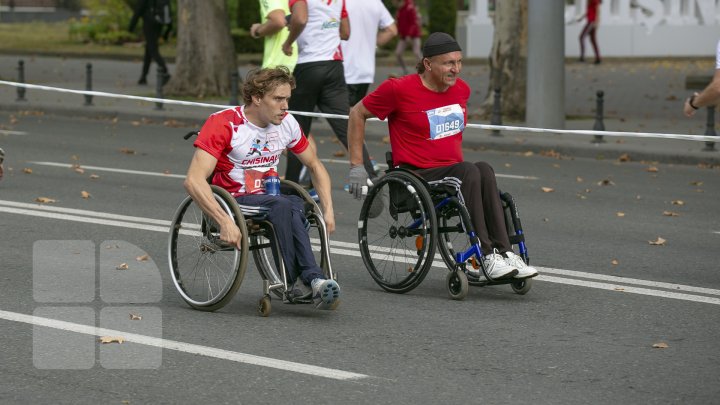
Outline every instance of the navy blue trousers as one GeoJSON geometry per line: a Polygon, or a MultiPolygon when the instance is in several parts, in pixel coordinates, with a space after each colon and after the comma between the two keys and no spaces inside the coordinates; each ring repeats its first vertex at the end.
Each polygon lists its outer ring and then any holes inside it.
{"type": "Polygon", "coordinates": [[[316,261],[312,251],[309,234],[305,225],[306,221],[304,213],[304,200],[294,195],[285,195],[273,196],[262,194],[250,195],[235,197],[243,211],[259,211],[267,213],[269,222],[273,225],[281,254],[286,268],[288,279],[293,283],[298,276],[304,284],[309,285],[312,280],[316,278],[326,279],[316,261]]]}

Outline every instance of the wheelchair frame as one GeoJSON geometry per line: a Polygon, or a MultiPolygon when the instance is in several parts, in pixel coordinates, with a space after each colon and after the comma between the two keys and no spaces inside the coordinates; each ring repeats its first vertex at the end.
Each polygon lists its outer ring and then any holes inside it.
{"type": "MultiPolygon", "coordinates": [[[[194,308],[203,311],[215,311],[225,306],[231,301],[241,284],[247,268],[248,256],[252,251],[253,260],[263,282],[263,295],[258,301],[258,313],[262,316],[268,316],[271,311],[271,292],[286,303],[299,304],[310,304],[313,297],[295,297],[291,295],[292,286],[288,281],[282,257],[279,253],[275,230],[265,214],[243,213],[235,198],[219,186],[211,185],[213,196],[227,214],[231,216],[243,235],[240,249],[221,241],[217,224],[188,196],[181,202],[173,217],[168,240],[168,257],[171,276],[174,284],[184,301],[194,308]]],[[[336,279],[330,263],[328,232],[320,209],[304,188],[293,182],[281,180],[281,190],[284,194],[295,193],[305,200],[305,213],[311,230],[316,229],[320,242],[320,256],[319,265],[326,277],[336,279]]]]}
{"type": "MultiPolygon", "coordinates": [[[[483,254],[458,187],[442,181],[427,182],[410,170],[392,167],[392,157],[388,151],[388,164],[390,168],[369,190],[362,208],[358,225],[358,235],[361,255],[368,271],[377,284],[388,292],[404,293],[412,290],[422,282],[433,263],[436,243],[449,272],[446,278],[446,285],[449,296],[456,300],[464,299],[467,294],[469,285],[480,286],[509,284],[517,294],[524,295],[531,289],[532,279],[521,279],[507,278],[494,280],[489,277],[481,259],[483,254]],[[467,264],[480,270],[485,279],[475,277],[467,272],[467,264]],[[383,219],[375,219],[387,214],[388,224],[382,224],[383,219]],[[390,247],[376,246],[372,243],[388,243],[390,247]],[[452,239],[450,235],[462,235],[460,240],[452,239]],[[450,224],[456,217],[460,220],[457,224],[450,224]],[[415,237],[414,245],[406,240],[415,237]],[[379,231],[371,229],[377,225],[379,231]]],[[[500,192],[506,225],[511,244],[516,245],[523,260],[529,265],[529,258],[517,207],[511,194],[500,192]]]]}

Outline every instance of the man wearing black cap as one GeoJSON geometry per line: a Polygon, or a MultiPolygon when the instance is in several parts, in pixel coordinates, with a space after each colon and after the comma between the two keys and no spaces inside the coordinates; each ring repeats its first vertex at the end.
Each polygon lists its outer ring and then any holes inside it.
{"type": "MultiPolygon", "coordinates": [[[[509,278],[526,278],[538,275],[537,270],[527,265],[512,250],[504,220],[504,216],[493,168],[486,162],[469,163],[464,161],[462,149],[462,136],[467,118],[466,107],[470,94],[470,89],[466,82],[458,77],[462,67],[462,55],[460,47],[453,37],[445,33],[438,32],[430,34],[423,47],[423,57],[417,66],[417,74],[387,80],[351,109],[349,121],[349,147],[351,168],[349,173],[350,191],[357,198],[361,198],[361,188],[366,183],[367,175],[362,165],[362,150],[366,119],[373,117],[388,120],[391,147],[395,166],[410,169],[428,181],[452,178],[457,180],[482,248],[484,265],[492,279],[509,278]]],[[[476,277],[483,277],[481,272],[471,268],[468,272],[476,277]]]]}

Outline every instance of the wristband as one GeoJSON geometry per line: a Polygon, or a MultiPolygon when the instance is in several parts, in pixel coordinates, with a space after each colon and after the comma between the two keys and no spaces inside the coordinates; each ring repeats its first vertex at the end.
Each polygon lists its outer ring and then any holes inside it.
{"type": "Polygon", "coordinates": [[[694,110],[698,110],[698,106],[697,108],[693,103],[693,99],[694,100],[696,95],[693,94],[690,98],[689,97],[688,103],[694,110]]]}

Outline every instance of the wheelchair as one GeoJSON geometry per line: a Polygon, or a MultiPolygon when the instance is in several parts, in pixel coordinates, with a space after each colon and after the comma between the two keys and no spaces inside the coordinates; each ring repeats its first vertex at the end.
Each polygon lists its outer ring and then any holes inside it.
{"type": "MultiPolygon", "coordinates": [[[[227,305],[232,299],[242,283],[251,256],[262,280],[263,295],[258,301],[258,314],[265,317],[271,313],[271,294],[290,304],[312,304],[312,296],[298,297],[291,294],[293,285],[289,280],[282,257],[279,253],[274,227],[267,218],[267,214],[243,210],[232,195],[219,186],[211,185],[212,195],[220,206],[234,221],[243,235],[239,249],[220,240],[220,228],[189,195],[183,199],[174,214],[170,228],[168,243],[168,255],[170,271],[174,285],[185,302],[195,309],[205,311],[215,311],[227,305]]],[[[320,208],[304,188],[293,182],[281,180],[281,194],[296,194],[304,200],[306,220],[317,262],[327,278],[337,279],[330,262],[328,233],[320,208]]]]}
{"type": "MultiPolygon", "coordinates": [[[[394,293],[406,293],[420,285],[433,265],[441,264],[434,261],[436,244],[448,272],[446,279],[447,291],[451,299],[462,300],[467,296],[469,285],[481,286],[509,284],[515,293],[524,295],[531,289],[533,280],[507,278],[494,280],[489,277],[481,259],[483,255],[478,237],[475,235],[468,211],[463,202],[458,185],[448,180],[428,182],[410,170],[393,167],[391,151],[386,153],[389,170],[369,189],[361,209],[358,225],[358,236],[361,255],[367,269],[374,281],[384,290],[394,293]],[[468,272],[468,266],[480,271],[481,277],[476,277],[468,272]]],[[[506,225],[512,246],[516,245],[523,260],[529,265],[529,257],[516,204],[509,193],[500,192],[506,225]]]]}

